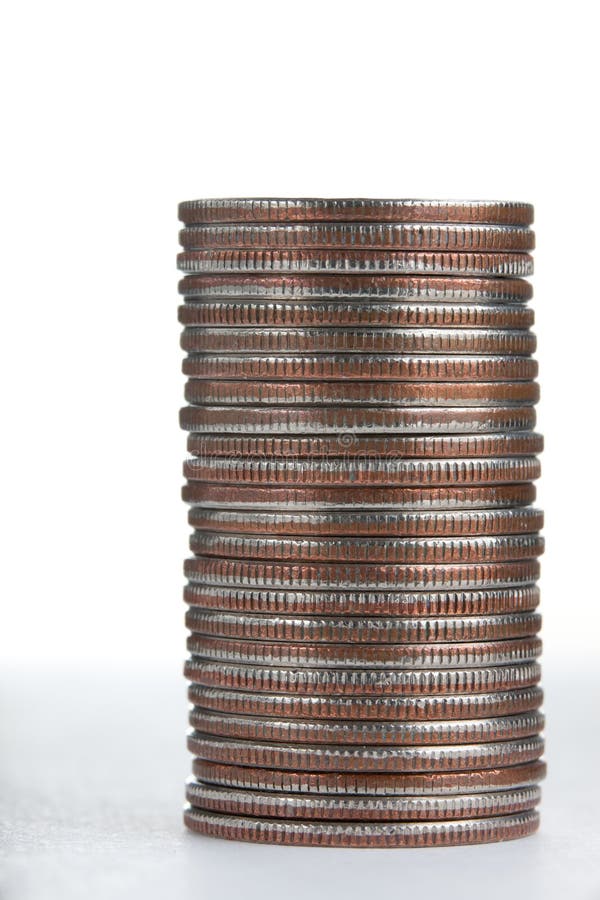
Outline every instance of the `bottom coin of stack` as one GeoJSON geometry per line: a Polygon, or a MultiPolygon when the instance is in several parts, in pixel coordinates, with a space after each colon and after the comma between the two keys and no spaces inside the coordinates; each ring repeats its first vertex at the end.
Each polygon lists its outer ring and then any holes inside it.
{"type": "Polygon", "coordinates": [[[225,200],[182,203],[183,339],[187,407],[181,412],[191,457],[184,466],[193,555],[186,561],[189,695],[193,778],[187,785],[186,825],[200,834],[258,842],[338,847],[415,847],[483,843],[527,836],[538,828],[539,783],[544,777],[540,675],[539,557],[543,550],[542,513],[533,506],[542,440],[533,430],[538,394],[529,286],[532,210],[527,204],[344,200],[225,200]]]}

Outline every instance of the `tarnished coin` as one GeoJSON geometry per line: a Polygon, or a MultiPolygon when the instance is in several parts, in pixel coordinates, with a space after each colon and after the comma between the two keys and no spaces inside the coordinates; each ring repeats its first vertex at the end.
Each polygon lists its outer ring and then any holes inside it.
{"type": "Polygon", "coordinates": [[[493,666],[533,660],[541,655],[542,646],[539,638],[532,637],[468,643],[388,644],[328,644],[316,642],[292,643],[285,641],[247,640],[191,634],[186,641],[189,652],[207,660],[263,665],[350,668],[397,668],[416,669],[493,666]]]}
{"type": "Polygon", "coordinates": [[[249,666],[236,663],[223,663],[191,658],[186,661],[184,671],[188,680],[205,686],[240,690],[300,694],[308,693],[379,697],[391,695],[398,696],[490,692],[535,686],[540,680],[540,665],[534,662],[483,668],[415,670],[401,669],[345,669],[329,668],[313,669],[306,667],[289,668],[272,666],[249,666]]]}
{"type": "Polygon", "coordinates": [[[447,252],[460,251],[490,252],[507,251],[531,251],[535,245],[534,231],[525,226],[454,224],[388,223],[319,223],[313,224],[245,224],[193,225],[185,227],[178,233],[183,249],[289,249],[313,248],[427,250],[447,252]]]}
{"type": "Polygon", "coordinates": [[[538,735],[543,729],[545,717],[536,712],[494,719],[456,720],[433,722],[382,722],[271,719],[242,715],[235,716],[212,712],[196,707],[190,712],[189,723],[197,732],[227,739],[272,742],[347,745],[423,746],[486,743],[518,739],[538,735]]]}
{"type": "Polygon", "coordinates": [[[455,407],[450,410],[439,407],[408,408],[404,407],[264,407],[241,406],[203,407],[187,406],[180,411],[180,424],[183,429],[202,433],[249,434],[259,433],[276,435],[339,434],[349,436],[349,441],[363,434],[428,435],[475,434],[531,430],[536,425],[535,407],[455,407]]]}
{"type": "Polygon", "coordinates": [[[372,592],[359,589],[355,591],[326,591],[270,590],[192,583],[184,587],[184,598],[189,605],[230,612],[254,612],[284,615],[314,615],[380,617],[411,617],[504,615],[534,610],[539,603],[539,589],[534,585],[506,588],[492,588],[470,591],[403,592],[393,591],[372,592]]]}
{"type": "Polygon", "coordinates": [[[277,436],[268,435],[232,435],[188,433],[187,445],[190,453],[207,461],[215,457],[244,460],[249,457],[260,460],[281,460],[307,458],[376,460],[380,459],[417,460],[434,459],[442,462],[448,459],[490,457],[530,456],[543,452],[543,437],[537,433],[528,431],[472,435],[430,435],[412,436],[387,434],[379,435],[362,434],[277,436]]]}
{"type": "Polygon", "coordinates": [[[205,710],[215,711],[223,714],[291,719],[376,721],[395,722],[429,722],[437,720],[471,719],[518,715],[538,710],[543,702],[543,691],[535,687],[484,694],[457,694],[422,696],[319,696],[312,692],[306,695],[280,694],[224,690],[191,683],[188,690],[189,703],[205,710]]]}
{"type": "Polygon", "coordinates": [[[513,225],[530,225],[533,221],[533,205],[521,202],[456,200],[337,198],[219,198],[184,201],[178,207],[179,219],[186,224],[302,222],[320,221],[349,222],[385,221],[427,223],[469,223],[513,225]]]}
{"type": "Polygon", "coordinates": [[[434,511],[415,512],[395,510],[315,510],[311,511],[250,509],[244,507],[225,509],[191,506],[187,517],[190,525],[198,529],[222,533],[271,534],[316,537],[323,536],[350,537],[371,536],[399,538],[412,537],[446,538],[451,537],[526,534],[538,532],[543,526],[543,514],[538,508],[518,506],[504,509],[434,511]]]}
{"type": "Polygon", "coordinates": [[[346,380],[452,382],[472,381],[477,382],[532,381],[538,374],[538,363],[530,357],[424,356],[400,356],[355,354],[284,356],[216,355],[204,354],[190,354],[183,359],[182,372],[191,377],[211,380],[224,378],[231,379],[290,381],[341,381],[346,380]]]}
{"type": "Polygon", "coordinates": [[[295,745],[272,742],[245,741],[219,738],[192,732],[188,737],[188,750],[199,757],[216,763],[296,770],[340,772],[394,772],[455,771],[516,765],[531,762],[541,757],[544,749],[544,740],[538,736],[486,744],[433,745],[425,747],[394,746],[318,745],[295,745]]]}
{"type": "Polygon", "coordinates": [[[541,627],[541,616],[531,612],[495,616],[463,617],[400,618],[378,617],[371,618],[357,617],[287,617],[206,611],[194,606],[186,614],[186,627],[195,633],[220,637],[241,638],[245,640],[377,644],[448,642],[494,641],[536,635],[541,627]]]}
{"type": "Polygon", "coordinates": [[[457,509],[517,506],[528,505],[536,499],[534,484],[503,484],[469,487],[431,487],[427,488],[360,486],[355,487],[321,486],[316,487],[233,485],[214,483],[190,482],[182,488],[182,497],[185,502],[207,506],[240,508],[245,506],[284,509],[292,507],[303,509],[383,508],[425,510],[451,508],[457,509]]]}
{"type": "Polygon", "coordinates": [[[423,460],[361,458],[299,459],[214,458],[195,458],[184,461],[183,474],[190,481],[267,485],[325,485],[368,486],[382,485],[411,486],[444,486],[521,483],[536,480],[540,474],[540,461],[535,457],[525,457],[423,460]]]}
{"type": "Polygon", "coordinates": [[[465,355],[505,355],[527,356],[536,350],[535,334],[523,329],[423,328],[416,326],[412,328],[278,328],[214,328],[186,326],[181,333],[181,348],[187,352],[271,354],[340,353],[428,354],[433,353],[465,355]]]}
{"type": "Polygon", "coordinates": [[[301,303],[297,301],[286,303],[257,303],[193,302],[189,301],[179,308],[178,316],[181,324],[188,326],[219,327],[315,328],[348,327],[410,327],[508,329],[526,329],[534,324],[534,313],[531,308],[522,304],[485,305],[407,304],[388,303],[326,302],[301,303]]]}
{"type": "Polygon", "coordinates": [[[534,810],[513,815],[476,819],[455,819],[451,821],[417,822],[323,822],[232,816],[190,808],[184,811],[184,822],[190,830],[205,835],[224,839],[272,844],[357,848],[377,848],[422,847],[470,845],[521,838],[532,834],[539,828],[539,815],[534,810]]]}
{"type": "Polygon", "coordinates": [[[432,407],[467,407],[530,406],[539,400],[539,387],[537,382],[526,381],[491,383],[445,383],[373,381],[307,382],[234,381],[189,379],[185,386],[185,398],[189,403],[203,405],[273,405],[285,407],[323,405],[348,405],[432,407]]]}
{"type": "Polygon", "coordinates": [[[237,788],[309,795],[348,796],[450,796],[532,786],[543,779],[546,774],[546,763],[541,760],[512,766],[454,772],[390,773],[293,771],[220,764],[197,758],[193,760],[193,773],[198,779],[211,784],[237,788]]]}
{"type": "Polygon", "coordinates": [[[202,782],[191,781],[187,783],[186,798],[193,807],[222,814],[274,818],[327,821],[405,822],[479,818],[509,815],[533,809],[540,802],[541,791],[538,785],[478,794],[465,794],[441,796],[347,796],[307,795],[223,787],[202,782]]]}
{"type": "Polygon", "coordinates": [[[204,556],[285,561],[300,563],[311,561],[377,562],[397,564],[462,563],[496,562],[537,557],[543,553],[544,541],[539,535],[524,535],[465,538],[414,539],[356,538],[351,537],[314,539],[304,538],[280,538],[261,536],[252,537],[195,531],[190,537],[190,547],[195,554],[204,556]]]}
{"type": "Polygon", "coordinates": [[[259,275],[255,273],[250,275],[243,274],[219,275],[187,275],[179,283],[179,292],[187,298],[222,299],[230,298],[276,300],[307,299],[356,299],[364,301],[368,298],[404,300],[434,300],[458,302],[524,302],[532,298],[533,292],[531,284],[524,279],[419,275],[342,275],[320,274],[259,275]]]}
{"type": "Polygon", "coordinates": [[[533,274],[533,258],[527,253],[424,252],[373,250],[326,250],[312,249],[260,250],[246,249],[242,250],[192,250],[178,254],[177,258],[178,268],[185,273],[302,273],[387,273],[434,274],[500,277],[523,277],[533,274]]]}
{"type": "Polygon", "coordinates": [[[539,563],[535,558],[507,562],[434,565],[371,564],[367,563],[307,563],[265,562],[261,560],[233,560],[196,556],[186,560],[184,566],[185,575],[190,581],[208,584],[307,590],[357,588],[361,590],[393,589],[414,590],[473,589],[491,587],[519,586],[533,583],[539,576],[539,563]]]}

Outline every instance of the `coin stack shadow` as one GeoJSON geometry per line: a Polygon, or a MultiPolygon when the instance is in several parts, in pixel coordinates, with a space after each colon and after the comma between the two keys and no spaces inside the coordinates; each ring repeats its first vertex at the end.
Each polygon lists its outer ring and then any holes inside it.
{"type": "Polygon", "coordinates": [[[187,787],[186,825],[202,834],[263,842],[352,847],[442,846],[502,840],[531,834],[538,825],[539,782],[544,775],[539,657],[538,572],[543,514],[533,506],[542,440],[534,430],[538,393],[530,286],[533,209],[528,204],[496,202],[276,199],[191,201],[180,204],[181,321],[187,406],[181,411],[191,456],[184,465],[193,557],[186,561],[189,695],[194,778],[187,787]]]}

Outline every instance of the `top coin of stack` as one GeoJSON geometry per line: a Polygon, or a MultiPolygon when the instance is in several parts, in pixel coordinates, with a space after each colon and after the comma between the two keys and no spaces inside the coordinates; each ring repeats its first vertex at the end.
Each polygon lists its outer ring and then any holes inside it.
{"type": "Polygon", "coordinates": [[[426,846],[501,840],[529,834],[537,827],[538,782],[543,776],[539,675],[538,562],[542,514],[533,506],[542,440],[534,430],[538,394],[530,287],[533,208],[525,203],[344,199],[233,199],[183,202],[179,207],[183,304],[180,308],[187,406],[181,412],[191,458],[184,464],[193,556],[186,562],[189,641],[190,721],[195,780],[188,785],[187,825],[200,833],[256,841],[346,846],[426,846]]]}

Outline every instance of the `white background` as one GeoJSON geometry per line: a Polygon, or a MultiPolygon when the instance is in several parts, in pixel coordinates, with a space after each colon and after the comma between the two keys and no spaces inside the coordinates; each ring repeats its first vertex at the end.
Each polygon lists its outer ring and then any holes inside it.
{"type": "MultiPolygon", "coordinates": [[[[112,2],[58,2],[16,2],[5,12],[0,44],[3,90],[1,224],[3,443],[2,488],[4,613],[0,638],[14,717],[13,736],[35,735],[36,753],[47,739],[29,715],[27,685],[63,684],[60,692],[48,688],[43,703],[58,760],[64,750],[60,738],[74,728],[69,688],[94,682],[93,702],[125,704],[129,725],[144,714],[178,748],[185,729],[185,685],[179,674],[184,647],[181,563],[188,531],[179,497],[184,440],[176,421],[182,395],[176,314],[177,201],[199,196],[325,196],[495,198],[531,201],[536,206],[535,303],[543,395],[538,422],[547,442],[539,501],[547,510],[547,553],[542,563],[546,678],[576,686],[561,709],[589,710],[596,699],[582,665],[596,658],[600,620],[596,571],[598,528],[597,452],[598,282],[597,38],[592,3],[350,2],[112,2]],[[138,713],[132,687],[161,672],[169,682],[169,702],[138,713]],[[105,679],[121,688],[104,694],[105,679]]],[[[177,790],[162,799],[177,821],[160,846],[181,840],[177,790]]],[[[598,751],[585,745],[564,769],[591,767],[598,751]]],[[[184,781],[187,759],[166,756],[170,779],[184,781]]],[[[101,738],[114,742],[115,772],[119,770],[119,737],[108,721],[101,738]]],[[[547,802],[547,822],[558,821],[558,808],[547,802]]],[[[564,796],[576,824],[584,815],[564,796]]],[[[44,834],[57,813],[50,800],[44,834]]],[[[206,841],[195,841],[190,854],[205,852],[206,841]]]]}

